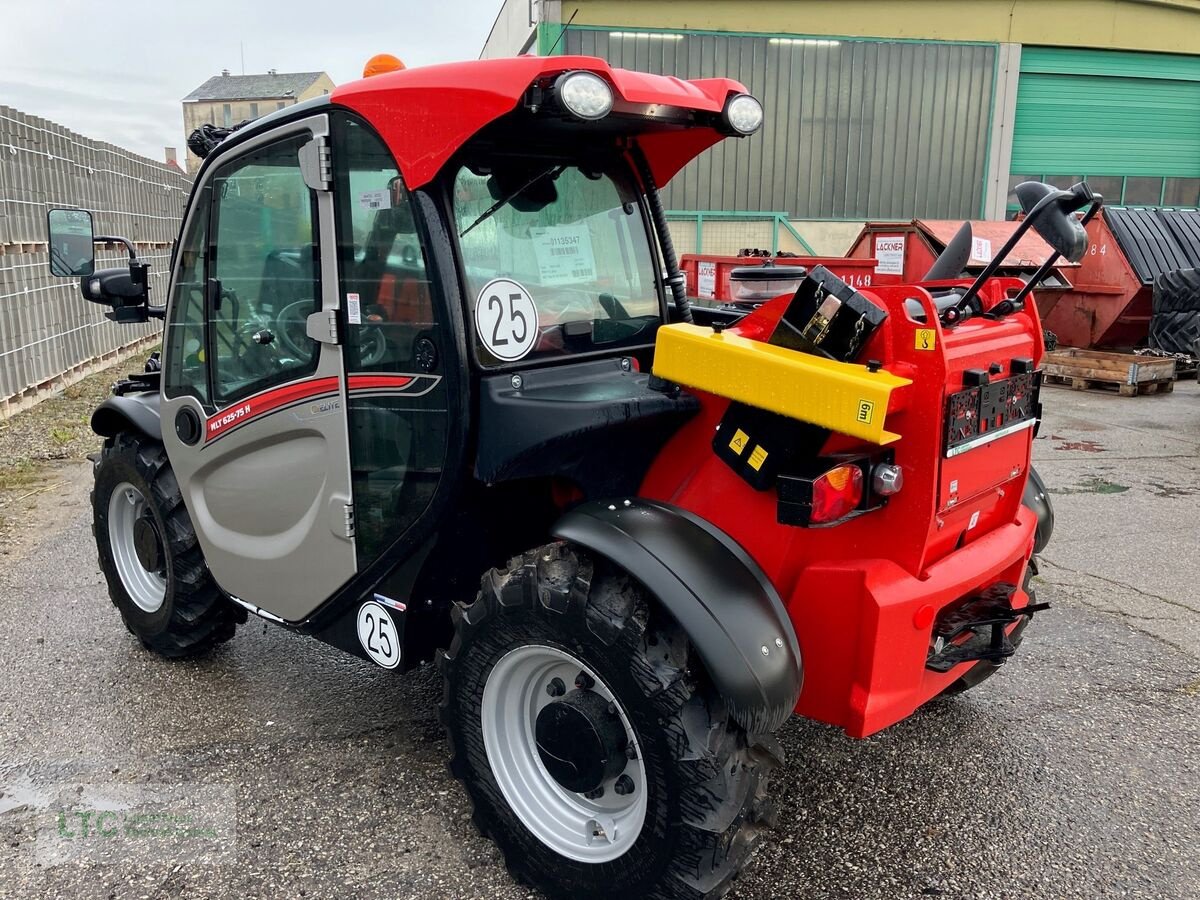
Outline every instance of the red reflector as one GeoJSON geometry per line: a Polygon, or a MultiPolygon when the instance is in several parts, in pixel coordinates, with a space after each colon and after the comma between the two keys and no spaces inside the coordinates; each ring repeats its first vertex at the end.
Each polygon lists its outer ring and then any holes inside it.
{"type": "Polygon", "coordinates": [[[833,522],[847,515],[855,509],[862,500],[864,479],[861,468],[848,464],[839,466],[825,473],[813,482],[811,524],[820,524],[833,522]]]}

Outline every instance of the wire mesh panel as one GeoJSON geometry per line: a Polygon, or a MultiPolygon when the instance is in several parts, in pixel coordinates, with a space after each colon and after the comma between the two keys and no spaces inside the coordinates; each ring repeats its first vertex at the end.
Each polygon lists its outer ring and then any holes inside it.
{"type": "Polygon", "coordinates": [[[783,214],[767,212],[725,213],[718,211],[695,212],[681,211],[669,211],[667,215],[673,243],[677,254],[703,253],[709,255],[738,255],[740,251],[750,249],[778,252],[780,245],[781,223],[787,220],[783,214]]]}
{"type": "MultiPolygon", "coordinates": [[[[57,206],[91,210],[97,234],[122,235],[135,243],[139,257],[151,264],[150,286],[152,302],[165,302],[170,257],[191,182],[181,171],[106,143],[88,139],[50,121],[0,105],[0,418],[15,407],[9,401],[61,384],[97,360],[107,359],[157,334],[159,323],[116,325],[103,317],[106,308],[84,301],[76,279],[55,278],[49,273],[46,225],[46,211],[57,206]]],[[[122,266],[127,257],[123,250],[97,249],[96,267],[122,266]]]]}

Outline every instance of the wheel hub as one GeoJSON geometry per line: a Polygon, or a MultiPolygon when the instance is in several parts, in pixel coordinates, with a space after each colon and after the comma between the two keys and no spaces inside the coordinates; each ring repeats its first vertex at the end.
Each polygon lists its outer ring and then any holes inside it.
{"type": "Polygon", "coordinates": [[[577,689],[543,707],[536,717],[535,732],[537,751],[545,768],[560,786],[575,793],[593,792],[606,781],[620,774],[628,762],[625,754],[627,735],[618,715],[608,700],[591,690],[577,689]]]}
{"type": "Polygon", "coordinates": [[[149,511],[144,511],[135,521],[133,525],[133,541],[135,553],[138,561],[145,570],[156,573],[161,573],[164,567],[163,562],[163,549],[161,537],[156,524],[149,511]]]}
{"type": "Polygon", "coordinates": [[[107,522],[107,537],[112,556],[112,561],[122,585],[135,605],[145,613],[157,613],[162,607],[166,597],[167,548],[145,496],[138,487],[128,482],[122,482],[113,488],[109,498],[107,522]]]}
{"type": "Polygon", "coordinates": [[[518,645],[497,660],[488,674],[480,702],[480,727],[490,770],[506,802],[523,824],[543,845],[571,860],[593,864],[614,861],[636,844],[645,824],[650,792],[646,766],[636,730],[618,695],[586,663],[561,648],[533,643],[518,645]]]}

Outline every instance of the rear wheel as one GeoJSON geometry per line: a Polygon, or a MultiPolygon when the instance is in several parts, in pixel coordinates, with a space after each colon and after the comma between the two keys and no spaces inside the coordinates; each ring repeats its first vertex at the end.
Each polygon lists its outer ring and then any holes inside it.
{"type": "Polygon", "coordinates": [[[565,544],[552,544],[512,560],[507,568],[488,573],[475,603],[458,611],[454,643],[441,660],[446,683],[442,714],[452,746],[451,768],[472,798],[476,825],[499,846],[512,875],[554,897],[646,896],[658,898],[706,898],[722,896],[749,855],[768,814],[767,775],[781,755],[773,739],[749,736],[730,720],[725,705],[699,669],[683,631],[650,602],[635,581],[605,563],[592,561],[565,544]]]}
{"type": "Polygon", "coordinates": [[[93,494],[94,529],[100,564],[112,599],[127,627],[147,648],[167,657],[194,656],[233,636],[237,621],[245,621],[245,614],[222,597],[208,571],[162,443],[140,435],[122,433],[107,442],[95,466],[95,487],[93,494]]]}

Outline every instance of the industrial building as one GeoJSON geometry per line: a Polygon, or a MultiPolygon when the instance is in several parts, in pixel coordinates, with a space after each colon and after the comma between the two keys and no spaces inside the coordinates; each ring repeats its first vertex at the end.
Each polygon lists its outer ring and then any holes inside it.
{"type": "Polygon", "coordinates": [[[524,53],[597,55],[617,66],[690,78],[723,75],[741,80],[766,105],[767,123],[761,134],[748,141],[725,142],[683,171],[666,193],[677,224],[691,216],[696,236],[719,221],[738,223],[732,233],[745,235],[748,223],[770,221],[783,246],[842,253],[865,219],[1003,218],[1012,212],[1011,186],[1031,177],[1064,186],[1085,178],[1113,204],[1190,207],[1200,205],[1200,0],[755,0],[540,0],[505,0],[480,56],[489,57],[524,53]]]}

